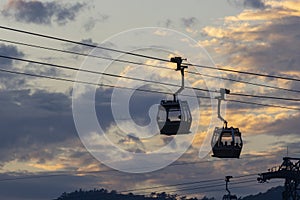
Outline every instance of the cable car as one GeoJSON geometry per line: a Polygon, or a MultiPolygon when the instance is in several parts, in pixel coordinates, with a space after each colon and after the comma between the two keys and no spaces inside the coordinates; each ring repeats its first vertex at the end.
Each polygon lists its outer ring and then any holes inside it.
{"type": "Polygon", "coordinates": [[[212,149],[213,153],[212,157],[225,158],[239,158],[242,148],[243,144],[241,136],[241,133],[238,128],[234,128],[232,127],[228,128],[226,123],[225,127],[221,128],[216,127],[214,131],[213,139],[212,140],[212,144],[213,148],[212,149]]]}
{"type": "Polygon", "coordinates": [[[229,193],[224,195],[223,196],[222,200],[238,200],[237,196],[236,195],[232,195],[228,187],[228,183],[229,183],[231,178],[234,178],[231,176],[227,176],[225,177],[226,187],[226,191],[229,193]]]}
{"type": "Polygon", "coordinates": [[[170,100],[162,100],[160,103],[158,111],[157,120],[158,126],[160,130],[160,133],[164,135],[171,135],[186,134],[190,133],[190,129],[192,121],[192,117],[190,111],[187,101],[183,101],[177,100],[178,101],[170,100]]]}
{"type": "Polygon", "coordinates": [[[220,112],[221,100],[225,100],[225,94],[229,94],[231,90],[224,89],[220,89],[221,96],[217,97],[218,101],[218,118],[224,122],[224,126],[222,128],[216,127],[214,131],[211,143],[212,147],[213,155],[212,154],[213,157],[224,158],[239,158],[242,150],[243,144],[241,133],[238,128],[230,127],[229,129],[227,126],[227,121],[222,117],[220,112]]]}
{"type": "Polygon", "coordinates": [[[173,57],[175,58],[171,58],[171,62],[177,63],[177,67],[176,71],[181,71],[181,73],[182,81],[181,79],[182,84],[178,91],[177,92],[173,94],[173,100],[161,100],[158,110],[157,119],[157,123],[160,130],[160,134],[165,135],[172,136],[170,135],[185,134],[189,134],[192,121],[192,116],[187,101],[180,101],[177,97],[180,92],[184,90],[184,69],[188,67],[186,66],[182,66],[181,64],[183,60],[181,57],[173,57]]]}

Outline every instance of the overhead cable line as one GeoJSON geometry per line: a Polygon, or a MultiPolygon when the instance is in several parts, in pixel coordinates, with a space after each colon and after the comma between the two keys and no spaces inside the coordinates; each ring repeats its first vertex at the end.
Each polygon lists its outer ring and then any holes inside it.
{"type": "MultiPolygon", "coordinates": [[[[166,192],[171,192],[182,191],[198,189],[214,187],[219,184],[216,183],[212,183],[210,184],[203,184],[192,186],[180,187],[175,189],[173,188],[163,190],[166,192]]],[[[231,184],[235,184],[250,183],[250,182],[252,183],[256,181],[256,179],[251,179],[253,180],[247,179],[248,180],[244,179],[246,180],[241,180],[237,182],[233,182],[232,180],[231,184]]],[[[223,182],[221,185],[220,183],[220,186],[224,186],[223,182]]],[[[224,179],[221,180],[224,181],[224,179]]]]}
{"type": "Polygon", "coordinates": [[[174,184],[162,185],[150,187],[145,187],[133,189],[126,190],[120,191],[118,191],[122,193],[129,192],[133,192],[146,190],[153,189],[169,187],[181,186],[185,185],[189,185],[203,183],[207,183],[212,182],[221,181],[224,179],[220,179],[221,178],[217,179],[212,179],[199,181],[189,182],[180,183],[174,184]]]}
{"type": "MultiPolygon", "coordinates": [[[[43,78],[61,81],[76,83],[91,85],[98,86],[113,88],[117,88],[135,91],[138,91],[152,93],[166,94],[173,95],[173,93],[164,91],[149,90],[145,89],[137,88],[133,88],[122,86],[116,86],[105,84],[99,84],[88,82],[76,80],[69,79],[57,77],[53,77],[44,75],[33,74],[24,72],[18,72],[9,70],[1,69],[0,70],[2,72],[14,74],[23,75],[34,77],[43,78]]],[[[268,107],[272,107],[285,109],[294,110],[300,111],[300,108],[292,107],[281,106],[270,104],[264,104],[246,101],[227,99],[226,101],[230,102],[234,102],[246,104],[261,106],[268,107]]],[[[183,95],[180,96],[193,97],[194,97],[206,99],[210,99],[211,98],[207,96],[203,96],[195,95],[197,96],[181,94],[183,95]]]]}
{"type": "MultiPolygon", "coordinates": [[[[160,58],[136,53],[134,53],[127,51],[119,50],[111,48],[89,44],[81,42],[71,40],[57,37],[33,32],[4,26],[0,26],[0,29],[17,32],[19,33],[31,35],[49,39],[80,45],[89,47],[94,48],[96,48],[109,51],[121,53],[133,56],[151,59],[166,62],[170,62],[170,60],[160,58]]],[[[279,76],[280,75],[273,75],[265,74],[250,72],[221,68],[216,68],[214,67],[195,64],[187,63],[182,63],[182,64],[190,66],[215,70],[222,71],[232,72],[237,73],[251,75],[266,77],[271,78],[275,78],[293,81],[300,81],[300,79],[296,78],[279,76]]]]}
{"type": "MultiPolygon", "coordinates": [[[[45,75],[33,74],[24,72],[20,72],[3,69],[0,69],[0,72],[3,72],[12,74],[23,75],[40,78],[50,79],[54,80],[63,81],[67,82],[84,84],[89,85],[100,86],[102,87],[117,88],[129,90],[145,92],[153,93],[168,94],[172,95],[174,93],[162,91],[157,91],[144,89],[138,88],[133,88],[122,86],[117,86],[100,83],[98,84],[84,81],[68,79],[66,78],[57,77],[53,77],[45,75]]],[[[188,95],[182,95],[184,96],[188,96],[192,97],[194,96],[188,95]]],[[[200,98],[209,98],[211,97],[206,97],[204,96],[200,98]]]]}
{"type": "Polygon", "coordinates": [[[255,83],[249,81],[239,80],[238,80],[230,78],[223,77],[217,76],[206,74],[201,73],[197,72],[188,71],[186,72],[192,74],[197,75],[201,75],[201,76],[213,78],[225,80],[233,82],[243,83],[244,84],[256,86],[268,88],[273,89],[287,91],[289,92],[300,93],[300,90],[290,89],[281,87],[266,85],[267,84],[255,83]]]}
{"type": "Polygon", "coordinates": [[[230,93],[230,95],[235,96],[250,97],[257,98],[272,99],[280,100],[295,101],[299,102],[300,100],[300,98],[295,99],[293,98],[277,97],[273,96],[259,95],[248,94],[238,93],[230,93]]]}
{"type": "MultiPolygon", "coordinates": [[[[19,177],[12,178],[8,178],[0,179],[0,182],[14,181],[18,180],[35,179],[45,178],[61,176],[73,175],[82,174],[94,174],[110,172],[114,172],[117,170],[111,169],[107,169],[105,170],[84,171],[57,171],[53,174],[39,175],[34,175],[19,177]]],[[[211,162],[224,161],[219,159],[220,160],[208,160],[200,161],[186,162],[182,162],[178,163],[176,162],[172,163],[167,167],[175,166],[197,164],[211,162]]],[[[239,178],[256,175],[256,172],[255,174],[251,174],[236,176],[233,178],[239,178]]],[[[254,157],[252,158],[257,158],[257,156],[249,156],[247,157],[242,157],[241,159],[254,157]]],[[[274,155],[264,155],[264,157],[271,157],[274,155]]]]}
{"type": "Polygon", "coordinates": [[[39,45],[30,44],[21,42],[12,41],[10,40],[0,39],[1,42],[11,43],[12,44],[21,45],[29,47],[42,49],[46,50],[53,51],[70,54],[76,55],[89,57],[102,59],[105,60],[109,60],[111,61],[124,63],[138,65],[142,65],[157,68],[163,69],[174,70],[167,67],[160,66],[156,65],[147,64],[145,63],[132,61],[120,59],[115,59],[110,57],[100,56],[92,54],[82,53],[74,51],[57,49],[58,48],[47,47],[39,45]]]}
{"type": "MultiPolygon", "coordinates": [[[[185,188],[181,188],[174,190],[168,190],[164,192],[174,193],[172,192],[185,191],[197,190],[201,189],[212,188],[222,186],[224,186],[223,182],[222,184],[214,184],[202,186],[189,187],[185,188]]],[[[231,185],[246,183],[250,183],[256,181],[255,178],[254,180],[250,180],[237,182],[232,182],[231,185]]]]}
{"type": "MultiPolygon", "coordinates": [[[[8,178],[0,179],[0,182],[14,181],[18,180],[35,179],[46,178],[62,176],[74,175],[83,174],[94,174],[110,172],[116,172],[116,170],[114,169],[107,169],[103,170],[85,171],[57,171],[53,174],[37,175],[33,175],[20,177],[8,178]]],[[[198,164],[206,162],[210,162],[221,161],[223,160],[214,160],[208,161],[209,160],[205,161],[190,162],[178,163],[171,163],[168,167],[174,166],[178,166],[178,164],[183,165],[198,164]]],[[[220,180],[224,180],[222,179],[211,179],[209,180],[205,180],[198,182],[210,182],[220,180]]],[[[193,184],[191,183],[182,183],[185,184],[193,184]]],[[[233,177],[235,178],[239,178],[238,175],[237,177],[233,177]]],[[[129,190],[127,190],[123,192],[127,192],[129,190]]]]}
{"type": "MultiPolygon", "coordinates": [[[[162,69],[172,70],[173,72],[173,69],[167,67],[155,65],[139,62],[132,61],[121,59],[116,59],[109,57],[101,56],[73,51],[65,50],[37,45],[21,42],[12,41],[10,40],[0,39],[1,42],[4,42],[17,45],[21,45],[29,47],[42,49],[46,50],[59,52],[76,55],[102,59],[111,61],[124,63],[136,65],[152,67],[162,69]]],[[[245,81],[228,78],[217,76],[207,74],[203,74],[198,72],[188,71],[185,72],[188,73],[203,76],[203,77],[207,77],[219,79],[242,83],[250,85],[258,86],[263,87],[280,90],[292,92],[300,93],[300,90],[289,89],[280,87],[272,86],[263,84],[248,82],[250,81],[245,81]]]]}
{"type": "MultiPolygon", "coordinates": [[[[257,186],[258,184],[256,183],[254,184],[248,184],[240,186],[230,187],[230,189],[235,189],[247,187],[253,186],[257,186]]],[[[222,191],[221,187],[220,189],[214,189],[206,190],[202,190],[201,193],[216,192],[220,192],[221,189],[222,191]]],[[[282,183],[282,181],[275,181],[272,183],[282,183]]],[[[179,196],[188,195],[186,194],[182,194],[179,196]]],[[[225,190],[223,187],[224,191],[225,191],[225,190]]],[[[217,186],[220,187],[222,186],[217,186]]],[[[190,194],[192,193],[187,193],[190,194]]],[[[224,188],[224,185],[223,186],[224,188]]]]}
{"type": "Polygon", "coordinates": [[[188,63],[181,63],[184,65],[192,66],[200,68],[204,68],[214,70],[230,72],[235,73],[250,75],[257,76],[265,77],[270,78],[274,78],[286,80],[293,81],[300,81],[300,79],[299,78],[287,77],[276,75],[264,74],[251,72],[243,71],[236,70],[223,68],[219,68],[208,66],[201,65],[188,63]]]}
{"type": "Polygon", "coordinates": [[[65,42],[89,47],[94,48],[110,51],[114,52],[121,53],[134,56],[145,58],[166,62],[170,62],[169,60],[156,57],[139,54],[121,50],[114,49],[106,47],[96,45],[92,44],[85,43],[71,40],[57,37],[43,34],[33,32],[24,30],[18,29],[2,26],[0,26],[0,29],[2,29],[17,32],[30,35],[36,36],[49,39],[65,42]]]}
{"type": "Polygon", "coordinates": [[[296,110],[300,111],[300,108],[292,107],[281,106],[272,104],[266,104],[254,102],[247,101],[243,101],[231,99],[225,99],[225,101],[232,102],[240,103],[245,104],[260,106],[267,107],[281,108],[284,109],[296,110]]]}
{"type": "Polygon", "coordinates": [[[258,175],[258,173],[254,173],[250,174],[241,175],[237,176],[233,176],[233,179],[235,179],[247,177],[251,176],[258,175]]]}
{"type": "MultiPolygon", "coordinates": [[[[157,81],[147,80],[133,77],[129,77],[120,75],[113,74],[102,72],[95,71],[77,68],[72,67],[63,65],[59,65],[55,64],[42,62],[28,59],[24,59],[15,57],[9,56],[0,55],[0,58],[11,59],[9,60],[14,60],[31,63],[36,64],[58,68],[70,70],[72,70],[96,74],[118,78],[126,79],[131,80],[144,82],[158,84],[176,87],[179,87],[179,85],[170,83],[165,83],[157,81]]],[[[270,96],[266,96],[252,95],[237,93],[233,93],[233,95],[238,96],[242,96],[260,98],[264,98],[281,100],[292,101],[300,101],[300,99],[286,98],[270,96]]],[[[185,87],[188,89],[207,92],[217,92],[219,91],[205,89],[193,87],[185,87]]]]}
{"type": "MultiPolygon", "coordinates": [[[[152,189],[163,188],[170,187],[181,186],[190,185],[206,183],[221,181],[225,180],[223,179],[225,178],[219,178],[217,179],[212,179],[196,181],[190,182],[186,182],[174,184],[162,185],[149,187],[145,187],[133,189],[126,190],[120,191],[118,191],[124,193],[127,192],[133,192],[147,190],[152,189]]],[[[242,178],[248,176],[253,176],[258,174],[256,172],[255,174],[251,174],[242,176],[236,176],[233,178],[237,179],[242,178]]]]}
{"type": "MultiPolygon", "coordinates": [[[[158,84],[176,87],[180,87],[179,85],[170,83],[165,83],[157,81],[147,80],[133,77],[129,77],[120,75],[113,74],[102,72],[95,71],[77,68],[72,67],[68,66],[55,64],[42,62],[28,59],[24,59],[15,57],[9,56],[0,55],[0,58],[11,59],[9,60],[14,60],[36,64],[53,67],[56,68],[71,70],[75,71],[79,71],[88,73],[101,75],[108,76],[115,78],[119,78],[131,80],[144,82],[158,84]]],[[[191,87],[185,87],[188,89],[197,90],[207,92],[217,92],[215,91],[211,91],[206,89],[191,87]]]]}

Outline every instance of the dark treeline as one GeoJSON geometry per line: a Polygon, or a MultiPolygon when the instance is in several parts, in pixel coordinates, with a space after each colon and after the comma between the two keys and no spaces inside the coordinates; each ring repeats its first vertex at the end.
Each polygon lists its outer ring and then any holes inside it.
{"type": "MultiPolygon", "coordinates": [[[[87,191],[81,190],[69,193],[63,193],[61,196],[53,200],[217,200],[214,198],[209,198],[205,197],[201,199],[195,198],[189,198],[181,196],[174,194],[168,194],[164,192],[160,193],[154,192],[148,195],[135,195],[131,193],[127,194],[121,194],[115,191],[109,191],[105,189],[96,189],[87,191]]],[[[279,186],[270,189],[264,193],[259,193],[255,195],[250,195],[243,198],[238,198],[241,200],[282,200],[282,193],[285,187],[279,186]]]]}
{"type": "Polygon", "coordinates": [[[215,200],[214,198],[210,198],[210,199],[205,197],[201,199],[195,198],[180,197],[177,195],[172,194],[168,194],[164,192],[160,193],[152,193],[146,196],[144,195],[135,195],[131,193],[127,194],[120,194],[115,191],[114,190],[109,192],[108,190],[104,189],[93,189],[95,190],[85,191],[81,190],[69,193],[64,193],[58,198],[54,200],[179,200],[215,200]]]}
{"type": "Polygon", "coordinates": [[[282,192],[284,191],[284,187],[282,186],[277,186],[279,187],[275,187],[268,190],[267,192],[263,193],[259,193],[255,195],[250,195],[246,197],[245,197],[241,200],[280,200],[284,199],[282,197],[282,192]]]}

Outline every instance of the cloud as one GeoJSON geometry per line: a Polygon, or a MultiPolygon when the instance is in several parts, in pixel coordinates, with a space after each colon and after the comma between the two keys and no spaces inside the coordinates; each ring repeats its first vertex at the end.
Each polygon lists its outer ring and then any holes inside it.
{"type": "MultiPolygon", "coordinates": [[[[3,89],[8,88],[12,89],[24,85],[25,81],[24,78],[19,77],[15,77],[15,75],[7,73],[1,72],[0,73],[0,88],[3,89]]],[[[10,45],[6,45],[2,43],[0,43],[0,55],[7,56],[22,58],[24,55],[25,54],[16,47],[17,46],[10,45]]],[[[14,63],[17,63],[17,61],[12,61],[14,60],[4,58],[0,58],[1,67],[0,68],[2,69],[6,69],[11,70],[13,67],[14,69],[14,63]]]]}
{"type": "Polygon", "coordinates": [[[300,59],[296,52],[300,52],[300,45],[299,34],[300,28],[297,24],[300,19],[299,17],[292,17],[288,18],[284,18],[279,22],[275,22],[270,25],[266,25],[265,27],[260,27],[261,29],[257,30],[258,41],[256,45],[251,48],[246,52],[245,56],[250,64],[254,64],[260,68],[268,71],[272,69],[275,70],[296,71],[299,69],[298,64],[300,63],[300,59]],[[270,34],[269,36],[266,34],[270,34]]]}
{"type": "MultiPolygon", "coordinates": [[[[69,142],[70,138],[76,140],[75,131],[70,121],[70,101],[67,95],[56,93],[48,93],[44,91],[40,91],[36,94],[32,94],[28,91],[17,91],[1,93],[0,103],[3,105],[1,111],[3,124],[1,128],[2,132],[1,158],[1,161],[8,160],[16,160],[29,163],[34,167],[42,169],[52,169],[56,168],[71,169],[82,167],[83,170],[94,170],[99,164],[82,147],[79,141],[73,143],[69,142]],[[18,123],[18,127],[13,125],[18,123]]],[[[185,165],[168,167],[159,171],[146,174],[135,175],[118,172],[104,174],[106,173],[93,174],[93,176],[84,175],[78,176],[73,176],[53,177],[41,179],[20,180],[7,184],[3,191],[19,188],[26,186],[27,190],[20,189],[17,193],[12,193],[2,192],[2,197],[12,198],[12,195],[20,199],[30,199],[53,198],[60,195],[50,192],[53,191],[60,193],[67,191],[71,191],[80,188],[85,188],[90,189],[99,184],[99,180],[101,180],[101,186],[110,189],[123,190],[144,187],[142,186],[180,183],[194,181],[198,181],[200,176],[202,180],[214,177],[222,178],[226,174],[232,174],[237,175],[236,170],[230,166],[238,165],[243,167],[244,172],[252,172],[266,162],[264,157],[253,162],[247,159],[227,161],[215,160],[211,162],[204,162],[193,165],[185,165]],[[38,194],[34,191],[38,184],[41,189],[38,194]],[[180,173],[183,169],[186,173],[180,173]],[[51,191],[45,189],[51,187],[51,191]],[[115,176],[119,178],[111,178],[115,176]],[[251,163],[251,166],[246,164],[251,163]]],[[[103,91],[99,90],[96,98],[98,109],[100,105],[109,110],[109,106],[104,104],[109,100],[109,90],[103,91]]],[[[198,158],[197,149],[193,153],[183,155],[182,160],[189,161],[198,158]]],[[[138,139],[129,135],[125,142],[132,142],[139,143],[138,139]]],[[[142,152],[136,145],[135,148],[127,150],[134,152],[142,152]]],[[[20,174],[13,177],[19,176],[30,175],[31,174],[20,174]]],[[[146,103],[151,100],[145,97],[146,103]]],[[[7,173],[5,178],[11,178],[7,173]]],[[[168,138],[163,141],[169,142],[168,138]]],[[[106,115],[102,109],[102,114],[106,115]]],[[[40,175],[48,174],[42,173],[40,175]]]]}
{"type": "MultiPolygon", "coordinates": [[[[101,57],[110,58],[115,57],[112,55],[114,52],[101,49],[102,48],[95,48],[83,45],[80,45],[66,44],[65,47],[67,50],[76,52],[81,53],[83,53],[91,55],[91,57],[89,57],[90,60],[92,56],[98,57],[96,56],[101,57]]],[[[100,44],[94,41],[90,38],[86,38],[88,39],[83,39],[79,42],[82,43],[97,46],[106,48],[117,49],[117,47],[114,43],[108,42],[102,43],[100,44]]],[[[77,55],[74,56],[77,57],[77,55]]]]}
{"type": "Polygon", "coordinates": [[[72,116],[71,103],[69,96],[61,93],[51,93],[39,90],[33,92],[29,90],[19,90],[9,91],[1,91],[0,103],[2,103],[0,120],[2,120],[1,127],[1,131],[0,135],[2,139],[0,149],[0,171],[11,170],[48,171],[55,171],[59,169],[69,170],[86,169],[90,169],[95,170],[99,169],[100,163],[89,154],[82,144],[77,134],[72,116]]]}
{"type": "MultiPolygon", "coordinates": [[[[0,190],[1,194],[1,199],[18,200],[20,199],[25,200],[38,200],[55,199],[59,197],[63,192],[70,191],[74,191],[80,188],[92,189],[97,185],[99,184],[99,177],[85,176],[66,175],[64,176],[55,176],[47,178],[42,178],[30,179],[22,180],[8,181],[4,183],[0,190]],[[38,190],[35,188],[39,188],[38,190]]],[[[22,173],[24,174],[18,173],[20,174],[0,174],[0,179],[8,179],[12,178],[13,180],[17,176],[26,176],[30,174],[22,173]]],[[[38,174],[41,175],[47,175],[45,174],[38,174]]]]}
{"type": "MultiPolygon", "coordinates": [[[[2,43],[0,45],[0,55],[6,56],[17,57],[22,58],[24,55],[24,53],[19,50],[18,49],[16,46],[10,45],[6,45],[2,43]]],[[[13,63],[13,60],[4,58],[0,58],[0,62],[2,67],[5,66],[7,68],[11,68],[13,63]]]]}
{"type": "MultiPolygon", "coordinates": [[[[248,69],[255,70],[270,74],[280,72],[284,74],[298,71],[299,67],[300,59],[296,52],[300,52],[300,44],[299,33],[300,29],[298,25],[299,23],[300,17],[291,15],[292,16],[286,16],[280,19],[271,17],[272,16],[277,16],[279,11],[285,9],[286,7],[263,11],[259,11],[260,14],[265,20],[260,20],[254,11],[246,11],[240,14],[240,16],[244,16],[245,13],[249,13],[247,19],[252,19],[256,23],[245,21],[243,17],[231,18],[227,17],[225,21],[226,26],[222,27],[207,26],[203,29],[203,33],[210,39],[201,43],[207,47],[212,48],[217,54],[222,55],[224,59],[222,65],[229,65],[236,68],[243,67],[239,70],[248,69]]],[[[294,74],[288,74],[291,76],[294,74]]]]}
{"type": "Polygon", "coordinates": [[[164,26],[168,28],[171,27],[172,23],[172,20],[168,19],[165,21],[165,25],[164,26]]]}
{"type": "Polygon", "coordinates": [[[196,24],[198,20],[194,17],[189,17],[191,18],[182,18],[181,20],[183,24],[186,28],[190,28],[196,24]]]}
{"type": "Polygon", "coordinates": [[[233,21],[237,22],[238,21],[260,21],[280,19],[287,17],[300,16],[300,2],[298,1],[292,0],[289,0],[285,1],[266,1],[265,3],[266,9],[253,10],[249,9],[245,10],[238,15],[236,16],[229,16],[225,18],[225,22],[233,21]]]}
{"type": "MultiPolygon", "coordinates": [[[[81,45],[65,44],[67,45],[67,49],[72,51],[79,52],[88,52],[94,49],[92,48],[87,46],[81,45]]],[[[83,39],[79,42],[82,43],[92,45],[98,46],[99,44],[95,42],[90,38],[86,38],[88,39],[83,39]]]]}
{"type": "Polygon", "coordinates": [[[51,2],[31,1],[17,0],[9,0],[5,7],[2,11],[2,15],[6,17],[12,17],[16,20],[21,22],[47,25],[52,24],[53,21],[60,25],[63,25],[71,21],[75,20],[76,16],[85,6],[85,4],[78,3],[74,4],[62,4],[55,1],[51,2]]]}
{"type": "Polygon", "coordinates": [[[123,149],[125,149],[130,152],[141,153],[146,153],[144,144],[143,143],[138,137],[131,135],[127,135],[119,140],[118,145],[123,146],[127,146],[123,149]]]}
{"type": "MultiPolygon", "coordinates": [[[[15,162],[30,163],[32,167],[44,170],[52,168],[71,168],[76,166],[81,167],[85,164],[92,167],[95,166],[95,160],[88,156],[86,151],[80,142],[74,123],[72,113],[70,96],[66,94],[49,92],[41,90],[33,91],[32,90],[5,90],[0,92],[0,102],[2,106],[0,110],[1,114],[0,119],[3,122],[0,127],[2,140],[0,148],[0,163],[3,167],[9,163],[15,162]],[[85,162],[81,164],[80,160],[85,162]]],[[[112,90],[105,90],[99,89],[96,94],[96,109],[101,127],[105,129],[111,128],[114,124],[110,103],[112,90]]],[[[129,151],[136,152],[144,152],[143,142],[132,135],[125,135],[125,137],[119,137],[116,143],[123,144],[129,151]]],[[[130,104],[135,104],[136,101],[143,101],[144,104],[151,105],[159,97],[145,98],[140,97],[130,104]]],[[[134,116],[142,116],[143,110],[139,112],[132,111],[134,116]]],[[[144,106],[138,106],[138,110],[144,108],[144,106]]],[[[114,133],[111,137],[117,137],[114,133]]]]}
{"type": "MultiPolygon", "coordinates": [[[[1,189],[1,197],[7,199],[52,199],[56,198],[62,193],[68,191],[73,191],[80,188],[89,190],[94,188],[97,185],[110,190],[114,189],[118,191],[134,189],[152,186],[166,185],[189,182],[209,180],[212,179],[220,179],[220,181],[214,183],[223,184],[223,179],[226,174],[236,176],[264,172],[271,166],[281,163],[281,159],[276,157],[277,153],[272,152],[274,157],[261,156],[255,155],[251,158],[234,160],[209,159],[198,163],[177,165],[170,166],[156,172],[141,174],[131,174],[115,171],[90,173],[78,176],[74,175],[70,172],[63,176],[57,176],[42,178],[18,180],[14,181],[7,181],[1,189]],[[238,166],[242,170],[237,171],[233,166],[238,166]],[[41,188],[36,193],[36,187],[41,188]]],[[[13,178],[34,175],[30,173],[9,173],[5,174],[0,174],[0,179],[13,178]]],[[[148,194],[155,191],[172,190],[183,188],[180,186],[156,188],[151,190],[139,191],[143,193],[148,194]]],[[[257,188],[247,187],[247,192],[257,192],[269,187],[269,185],[259,184],[257,188]]],[[[189,155],[185,154],[179,163],[185,160],[189,162],[198,155],[196,152],[189,155]]],[[[201,196],[202,192],[208,189],[200,190],[194,195],[201,196]]],[[[188,191],[178,191],[179,194],[186,195],[188,191]]],[[[52,173],[39,173],[35,175],[48,175],[52,173]]],[[[234,193],[239,193],[243,189],[236,189],[234,193]]],[[[214,192],[209,195],[214,196],[218,193],[214,192]]],[[[256,176],[254,174],[253,179],[255,183],[256,176]]],[[[220,190],[220,194],[223,195],[224,191],[220,190]]]]}
{"type": "Polygon", "coordinates": [[[266,5],[260,0],[244,0],[244,6],[247,7],[258,9],[265,9],[266,7],[266,5]]]}
{"type": "Polygon", "coordinates": [[[263,123],[265,124],[263,128],[264,130],[268,130],[269,133],[273,135],[280,136],[281,136],[285,134],[290,135],[294,135],[299,136],[299,132],[300,126],[299,122],[300,118],[300,114],[290,115],[285,115],[281,114],[283,115],[281,116],[276,117],[274,121],[270,121],[269,123],[263,123]]]}
{"type": "MultiPolygon", "coordinates": [[[[52,144],[63,143],[63,142],[77,137],[72,116],[71,107],[71,102],[68,96],[60,93],[48,93],[44,91],[37,91],[33,93],[29,90],[22,90],[10,91],[1,91],[0,103],[2,103],[0,120],[4,123],[1,123],[1,138],[3,138],[1,142],[1,156],[0,163],[8,162],[17,158],[23,161],[30,159],[29,155],[32,155],[28,152],[38,152],[39,155],[45,155],[42,150],[43,149],[52,144]]],[[[44,156],[38,156],[41,158],[44,156]]]]}
{"type": "Polygon", "coordinates": [[[100,14],[98,18],[90,17],[88,20],[84,25],[84,27],[87,32],[92,30],[96,25],[97,23],[101,23],[106,21],[110,18],[109,17],[108,15],[104,15],[100,14]]]}
{"type": "Polygon", "coordinates": [[[271,0],[227,0],[228,4],[238,8],[245,9],[263,9],[269,8],[269,5],[266,4],[271,0]]]}

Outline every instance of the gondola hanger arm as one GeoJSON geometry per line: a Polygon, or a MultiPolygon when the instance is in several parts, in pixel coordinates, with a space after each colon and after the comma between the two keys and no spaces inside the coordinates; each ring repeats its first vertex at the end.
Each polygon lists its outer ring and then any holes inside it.
{"type": "Polygon", "coordinates": [[[221,88],[220,91],[220,96],[215,97],[216,100],[217,98],[218,102],[218,118],[222,121],[224,122],[225,126],[226,129],[227,127],[227,122],[221,115],[221,101],[224,100],[225,100],[225,94],[230,94],[230,90],[223,88],[221,88]]]}
{"type": "Polygon", "coordinates": [[[177,100],[178,93],[179,94],[183,91],[185,86],[184,77],[184,70],[189,67],[187,66],[183,66],[182,63],[183,60],[187,60],[188,59],[183,59],[180,57],[174,57],[170,59],[170,61],[177,64],[177,66],[176,71],[180,71],[181,73],[181,79],[182,77],[181,81],[182,83],[180,88],[173,94],[174,100],[175,103],[177,100]]]}

